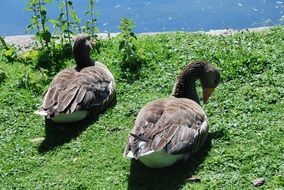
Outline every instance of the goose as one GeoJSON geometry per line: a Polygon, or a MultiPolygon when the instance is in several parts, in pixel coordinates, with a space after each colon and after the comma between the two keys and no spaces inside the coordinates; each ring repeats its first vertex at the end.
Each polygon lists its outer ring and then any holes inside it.
{"type": "Polygon", "coordinates": [[[61,71],[55,76],[48,89],[45,93],[43,99],[42,107],[38,110],[34,112],[57,123],[70,123],[80,121],[87,117],[90,112],[98,114],[103,110],[115,99],[115,83],[113,75],[105,65],[97,61],[93,61],[90,57],[90,52],[92,48],[89,36],[84,34],[76,36],[73,48],[73,55],[77,66],[74,68],[67,68],[61,71]]]}
{"type": "Polygon", "coordinates": [[[179,75],[171,97],[159,99],[153,101],[147,104],[141,109],[136,118],[134,126],[128,136],[128,140],[124,152],[125,157],[138,160],[148,167],[153,168],[160,168],[170,166],[180,160],[186,161],[190,156],[201,148],[207,138],[208,132],[208,120],[206,115],[200,105],[200,102],[196,91],[195,84],[196,80],[200,79],[203,90],[203,101],[207,103],[208,97],[212,94],[215,87],[219,84],[220,78],[220,72],[210,64],[202,61],[197,61],[187,65],[186,65],[179,75]]]}

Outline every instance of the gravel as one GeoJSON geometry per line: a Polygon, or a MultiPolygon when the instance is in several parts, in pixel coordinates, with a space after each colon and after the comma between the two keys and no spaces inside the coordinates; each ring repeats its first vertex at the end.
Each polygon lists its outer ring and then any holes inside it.
{"type": "MultiPolygon", "coordinates": [[[[11,45],[12,44],[16,46],[24,51],[27,50],[35,45],[36,43],[35,39],[33,35],[17,35],[15,36],[6,36],[4,39],[6,43],[11,45]]],[[[212,35],[227,35],[234,34],[240,32],[257,32],[269,29],[271,27],[261,27],[257,28],[254,28],[238,30],[228,29],[216,30],[212,30],[205,32],[203,31],[201,31],[199,32],[207,34],[212,35]]],[[[104,39],[114,37],[118,35],[120,33],[99,33],[98,36],[99,38],[104,39]]],[[[153,35],[163,33],[171,33],[169,32],[151,32],[147,33],[142,33],[137,35],[153,35]]]]}

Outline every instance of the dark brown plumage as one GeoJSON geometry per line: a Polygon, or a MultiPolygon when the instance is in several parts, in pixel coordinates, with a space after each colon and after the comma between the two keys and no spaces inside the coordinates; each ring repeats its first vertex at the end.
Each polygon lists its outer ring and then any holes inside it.
{"type": "Polygon", "coordinates": [[[200,78],[202,86],[204,89],[204,98],[207,100],[210,95],[212,90],[207,90],[214,88],[218,85],[220,78],[219,71],[209,64],[204,62],[193,62],[195,63],[188,64],[182,71],[179,76],[173,92],[173,97],[155,100],[149,103],[141,109],[137,117],[133,128],[129,136],[125,151],[125,156],[132,158],[138,159],[146,165],[150,167],[163,167],[168,166],[181,159],[185,159],[191,154],[199,150],[202,146],[207,138],[208,130],[207,119],[206,115],[200,106],[198,97],[195,88],[195,81],[200,78]]]}
{"type": "Polygon", "coordinates": [[[74,122],[83,119],[87,115],[89,111],[96,111],[97,114],[106,107],[113,99],[115,95],[115,84],[113,76],[106,66],[101,63],[92,61],[90,57],[91,44],[88,37],[84,35],[79,35],[75,41],[73,51],[75,60],[77,64],[76,68],[68,68],[58,73],[53,80],[44,96],[42,108],[38,111],[36,113],[43,115],[57,122],[74,122]],[[79,116],[75,114],[76,112],[84,114],[79,116]],[[76,117],[72,119],[72,113],[76,117]]]}

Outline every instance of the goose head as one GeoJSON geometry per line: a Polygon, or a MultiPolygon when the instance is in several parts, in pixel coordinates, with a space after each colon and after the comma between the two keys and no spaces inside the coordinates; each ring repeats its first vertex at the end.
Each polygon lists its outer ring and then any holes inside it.
{"type": "Polygon", "coordinates": [[[76,37],[74,42],[73,51],[74,58],[77,65],[77,69],[81,69],[85,67],[92,66],[94,65],[94,62],[91,60],[90,55],[92,47],[92,43],[90,38],[88,35],[82,34],[76,37]]]}
{"type": "Polygon", "coordinates": [[[210,96],[218,85],[220,81],[220,74],[219,70],[212,65],[206,62],[200,61],[196,61],[186,65],[179,75],[176,84],[174,88],[173,95],[174,96],[178,98],[188,98],[193,100],[199,104],[200,104],[199,98],[196,91],[196,87],[195,84],[196,80],[200,79],[202,88],[203,88],[203,102],[207,102],[210,96]]]}
{"type": "Polygon", "coordinates": [[[200,75],[200,79],[201,85],[203,89],[203,101],[206,103],[216,87],[217,87],[220,81],[220,74],[219,70],[214,67],[210,64],[207,63],[204,67],[200,75]]]}

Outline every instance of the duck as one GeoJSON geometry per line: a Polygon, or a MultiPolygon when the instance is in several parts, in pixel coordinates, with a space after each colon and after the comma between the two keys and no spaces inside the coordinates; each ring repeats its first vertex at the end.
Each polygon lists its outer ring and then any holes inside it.
{"type": "Polygon", "coordinates": [[[128,136],[128,139],[125,147],[124,154],[126,158],[138,160],[148,167],[153,168],[161,168],[170,166],[181,160],[187,160],[202,147],[206,140],[209,131],[208,124],[208,119],[200,104],[199,98],[197,94],[195,82],[199,79],[203,90],[203,102],[207,102],[209,98],[220,81],[220,74],[219,70],[209,63],[202,61],[194,61],[194,62],[187,64],[180,73],[174,86],[172,96],[155,100],[145,105],[139,112],[137,116],[133,127],[128,136]]]}
{"type": "Polygon", "coordinates": [[[73,123],[84,119],[91,113],[99,114],[111,104],[115,98],[115,82],[114,77],[110,70],[102,63],[91,59],[90,55],[93,44],[89,36],[85,34],[82,34],[75,37],[73,48],[73,54],[76,64],[76,68],[67,68],[57,73],[48,88],[43,97],[43,102],[41,108],[34,113],[43,116],[48,120],[58,123],[73,123]]]}

